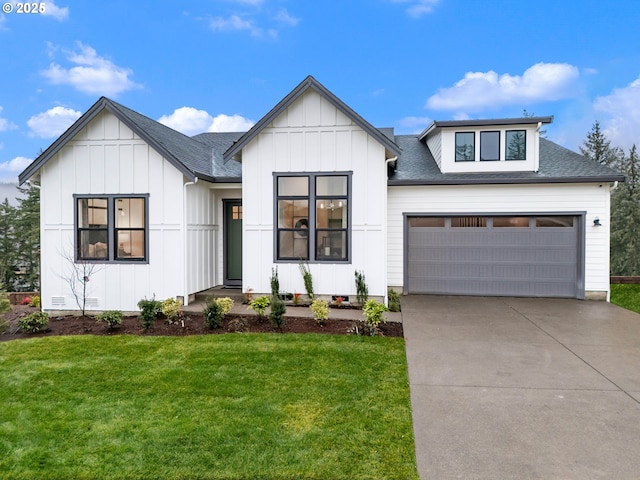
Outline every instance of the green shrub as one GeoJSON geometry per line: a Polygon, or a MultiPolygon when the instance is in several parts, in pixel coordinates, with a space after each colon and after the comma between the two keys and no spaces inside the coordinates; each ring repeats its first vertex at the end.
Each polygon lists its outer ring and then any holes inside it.
{"type": "Polygon", "coordinates": [[[227,297],[218,298],[208,297],[203,311],[205,325],[210,329],[219,328],[225,316],[229,313],[235,303],[231,298],[227,297]]]}
{"type": "Polygon", "coordinates": [[[365,281],[365,277],[363,272],[356,270],[355,273],[355,279],[357,295],[357,301],[362,305],[367,301],[368,297],[368,288],[365,281]]]}
{"type": "Polygon", "coordinates": [[[279,294],[280,288],[278,276],[278,272],[277,267],[273,268],[272,269],[272,274],[270,278],[271,291],[272,297],[277,297],[279,294]]]}
{"type": "Polygon", "coordinates": [[[314,295],[312,274],[311,273],[308,264],[301,262],[300,261],[299,268],[302,275],[305,287],[309,300],[313,300],[314,295]]]}
{"type": "Polygon", "coordinates": [[[214,329],[219,328],[222,322],[224,316],[223,312],[223,308],[220,303],[215,300],[217,299],[209,299],[204,308],[203,313],[205,325],[210,329],[214,329]]]}
{"type": "Polygon", "coordinates": [[[31,300],[28,305],[31,307],[40,308],[41,306],[41,300],[40,296],[34,296],[31,300]]]}
{"type": "Polygon", "coordinates": [[[118,325],[122,324],[123,316],[123,312],[119,310],[109,310],[98,314],[96,318],[98,322],[103,322],[107,324],[109,329],[111,329],[118,325]]]}
{"type": "Polygon", "coordinates": [[[400,304],[400,299],[399,295],[394,289],[390,288],[388,290],[388,303],[389,311],[394,312],[399,312],[401,311],[400,304]]]}
{"type": "Polygon", "coordinates": [[[18,324],[21,329],[29,333],[35,333],[43,331],[47,329],[49,322],[49,315],[45,312],[34,312],[18,320],[18,324]]]}
{"type": "Polygon", "coordinates": [[[137,305],[141,312],[140,316],[142,325],[146,331],[152,326],[154,321],[158,317],[162,310],[162,303],[158,301],[154,298],[150,299],[143,299],[139,301],[137,305]]]}
{"type": "Polygon", "coordinates": [[[314,315],[314,319],[317,324],[323,324],[328,318],[331,310],[330,310],[328,302],[326,300],[316,299],[311,304],[310,308],[314,315]]]}
{"type": "Polygon", "coordinates": [[[366,323],[374,327],[378,327],[380,323],[386,322],[386,320],[383,316],[384,311],[385,312],[389,310],[384,304],[376,302],[375,300],[368,300],[363,307],[363,314],[366,319],[366,323]]]}
{"type": "Polygon", "coordinates": [[[182,306],[181,302],[172,298],[168,298],[162,301],[161,308],[162,313],[170,324],[177,323],[181,318],[182,310],[182,306]]]}
{"type": "Polygon", "coordinates": [[[256,312],[259,319],[264,319],[266,311],[270,304],[270,297],[266,296],[261,296],[253,300],[249,303],[248,308],[256,312]]]}
{"type": "Polygon", "coordinates": [[[270,317],[273,324],[277,329],[281,328],[284,322],[284,315],[286,312],[286,306],[283,300],[276,294],[271,301],[271,306],[270,317]]]}
{"type": "Polygon", "coordinates": [[[220,297],[222,298],[217,298],[215,301],[219,304],[222,310],[222,313],[223,317],[227,315],[230,312],[234,305],[234,300],[228,297],[220,297]]]}

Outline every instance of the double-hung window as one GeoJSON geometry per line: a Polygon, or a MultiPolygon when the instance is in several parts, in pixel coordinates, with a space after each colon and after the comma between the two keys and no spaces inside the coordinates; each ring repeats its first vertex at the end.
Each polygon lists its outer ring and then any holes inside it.
{"type": "Polygon", "coordinates": [[[350,203],[351,173],[274,174],[274,186],[276,194],[276,202],[275,257],[277,261],[349,262],[350,241],[350,203]]]}
{"type": "Polygon", "coordinates": [[[148,262],[148,195],[75,195],[76,225],[76,259],[82,261],[111,262],[148,262]]]}

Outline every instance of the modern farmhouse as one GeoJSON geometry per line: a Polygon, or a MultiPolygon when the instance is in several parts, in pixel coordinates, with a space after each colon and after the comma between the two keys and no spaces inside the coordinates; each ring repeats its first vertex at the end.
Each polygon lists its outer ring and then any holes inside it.
{"type": "Polygon", "coordinates": [[[405,293],[588,298],[607,299],[609,290],[609,259],[610,191],[623,175],[540,137],[540,128],[553,117],[539,117],[433,122],[417,135],[394,135],[393,129],[376,129],[310,75],[300,83],[246,133],[202,133],[191,138],[103,96],[19,176],[20,183],[37,179],[41,187],[42,306],[46,310],[77,310],[68,282],[69,263],[97,265],[89,281],[88,309],[135,311],[141,298],[181,298],[187,304],[195,293],[221,284],[267,294],[272,268],[277,267],[283,292],[305,292],[299,262],[308,263],[317,295],[355,296],[354,270],[365,272],[370,295],[384,299],[390,286],[405,293]]]}

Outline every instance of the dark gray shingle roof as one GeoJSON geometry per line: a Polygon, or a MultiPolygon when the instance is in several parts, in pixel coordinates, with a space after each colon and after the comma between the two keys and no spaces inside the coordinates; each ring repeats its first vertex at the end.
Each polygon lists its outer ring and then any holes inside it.
{"type": "Polygon", "coordinates": [[[540,139],[540,159],[538,172],[463,173],[441,173],[432,154],[426,145],[418,140],[418,135],[403,135],[395,137],[395,142],[403,150],[397,161],[395,172],[389,179],[389,185],[443,185],[488,184],[545,183],[574,183],[624,181],[624,176],[618,172],[545,139],[540,139]]]}
{"type": "Polygon", "coordinates": [[[236,179],[240,181],[242,169],[240,163],[232,159],[224,163],[223,153],[246,132],[221,133],[213,132],[211,133],[202,133],[191,137],[195,140],[205,145],[211,149],[213,157],[212,170],[212,175],[219,180],[227,179],[236,179]]]}
{"type": "Polygon", "coordinates": [[[103,110],[111,112],[187,177],[192,180],[197,177],[209,181],[222,181],[241,182],[241,166],[234,161],[223,164],[222,155],[243,133],[201,134],[195,137],[190,137],[179,132],[116,102],[105,97],[101,98],[18,176],[21,185],[32,176],[70,140],[103,110]]]}

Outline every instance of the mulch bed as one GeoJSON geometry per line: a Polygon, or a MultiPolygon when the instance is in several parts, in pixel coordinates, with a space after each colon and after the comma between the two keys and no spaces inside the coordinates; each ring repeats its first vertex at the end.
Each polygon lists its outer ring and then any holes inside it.
{"type": "MultiPolygon", "coordinates": [[[[269,319],[260,321],[254,316],[227,315],[220,328],[211,330],[206,327],[202,315],[189,313],[184,322],[184,326],[181,322],[170,324],[164,319],[157,319],[151,329],[145,331],[138,316],[124,317],[122,325],[109,330],[105,323],[96,322],[95,318],[74,316],[52,317],[47,331],[34,334],[25,333],[21,331],[17,325],[18,318],[37,310],[33,307],[19,306],[12,306],[12,311],[4,313],[4,319],[8,325],[4,332],[0,333],[0,341],[47,336],[76,335],[119,335],[178,336],[212,334],[224,334],[229,332],[229,323],[242,317],[246,324],[246,333],[315,333],[345,335],[353,328],[354,322],[350,320],[329,319],[322,325],[318,325],[313,319],[296,317],[286,319],[281,329],[275,328],[269,319]]],[[[402,323],[390,322],[379,326],[383,336],[396,337],[403,337],[402,323]]]]}

